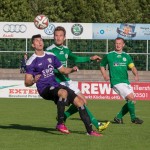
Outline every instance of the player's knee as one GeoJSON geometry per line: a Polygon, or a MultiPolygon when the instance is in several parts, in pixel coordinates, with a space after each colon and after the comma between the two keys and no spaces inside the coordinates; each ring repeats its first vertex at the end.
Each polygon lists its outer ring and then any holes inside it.
{"type": "Polygon", "coordinates": [[[134,100],[128,100],[128,103],[131,103],[136,104],[136,101],[134,100]]]}
{"type": "Polygon", "coordinates": [[[127,95],[126,99],[132,101],[134,101],[135,96],[134,95],[132,92],[131,94],[127,95]]]}
{"type": "Polygon", "coordinates": [[[67,98],[68,94],[68,92],[64,89],[60,89],[58,92],[58,96],[64,98],[64,99],[67,98]]]}
{"type": "Polygon", "coordinates": [[[83,104],[87,104],[87,101],[83,94],[81,93],[82,94],[78,94],[79,99],[80,99],[85,103],[83,104]]]}
{"type": "Polygon", "coordinates": [[[78,96],[76,97],[75,98],[73,103],[76,107],[80,107],[84,105],[84,101],[82,101],[78,96]]]}

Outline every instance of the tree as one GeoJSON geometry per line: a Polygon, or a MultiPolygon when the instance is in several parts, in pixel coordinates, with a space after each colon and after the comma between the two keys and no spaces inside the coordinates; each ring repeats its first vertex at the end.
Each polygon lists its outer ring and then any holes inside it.
{"type": "Polygon", "coordinates": [[[4,0],[0,2],[0,10],[1,14],[0,17],[0,21],[16,22],[25,22],[31,20],[32,16],[31,9],[30,11],[29,6],[26,0],[13,0],[15,1],[9,0],[4,0]]]}

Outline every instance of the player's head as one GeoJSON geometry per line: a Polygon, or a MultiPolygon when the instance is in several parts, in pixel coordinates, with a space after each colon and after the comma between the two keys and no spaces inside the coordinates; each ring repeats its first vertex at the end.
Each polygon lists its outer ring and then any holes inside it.
{"type": "Polygon", "coordinates": [[[31,39],[32,43],[32,47],[36,50],[43,50],[44,44],[43,40],[40,34],[36,34],[38,35],[33,35],[31,39]]]}
{"type": "Polygon", "coordinates": [[[39,34],[35,34],[37,35],[33,35],[31,39],[32,43],[33,43],[36,38],[41,38],[41,35],[39,34]]]}
{"type": "Polygon", "coordinates": [[[55,28],[54,32],[54,36],[55,44],[59,46],[64,44],[65,39],[66,35],[66,31],[64,27],[60,26],[59,26],[55,28]]]}
{"type": "Polygon", "coordinates": [[[125,42],[123,38],[117,37],[115,40],[115,50],[118,51],[122,51],[123,47],[125,46],[125,42]]]}

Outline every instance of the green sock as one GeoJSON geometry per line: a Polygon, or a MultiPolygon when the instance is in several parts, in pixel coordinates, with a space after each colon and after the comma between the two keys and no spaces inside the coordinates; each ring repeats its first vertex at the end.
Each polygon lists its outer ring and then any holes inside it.
{"type": "Polygon", "coordinates": [[[78,110],[76,106],[75,105],[71,105],[68,109],[68,110],[64,112],[64,121],[69,117],[75,113],[79,111],[78,110]]]}
{"type": "Polygon", "coordinates": [[[133,101],[129,101],[127,102],[128,106],[128,109],[130,114],[131,120],[134,120],[136,118],[135,113],[135,105],[133,101]]]}
{"type": "Polygon", "coordinates": [[[87,112],[93,125],[97,128],[99,127],[99,123],[98,125],[99,122],[97,120],[92,114],[87,107],[86,105],[85,107],[87,112]]]}
{"type": "Polygon", "coordinates": [[[127,103],[122,107],[121,111],[117,114],[117,118],[121,119],[129,110],[128,109],[128,104],[127,103]]]}

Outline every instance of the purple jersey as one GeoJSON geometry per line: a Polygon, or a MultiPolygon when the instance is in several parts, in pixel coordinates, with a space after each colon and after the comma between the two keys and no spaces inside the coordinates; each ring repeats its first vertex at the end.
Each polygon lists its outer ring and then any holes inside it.
{"type": "Polygon", "coordinates": [[[43,56],[38,56],[35,54],[32,55],[27,62],[26,67],[26,73],[35,76],[40,74],[41,75],[39,80],[38,80],[36,84],[39,94],[41,94],[44,89],[49,86],[50,87],[58,87],[60,84],[55,80],[54,69],[58,69],[62,67],[62,65],[61,63],[53,53],[47,53],[45,51],[43,56]]]}

